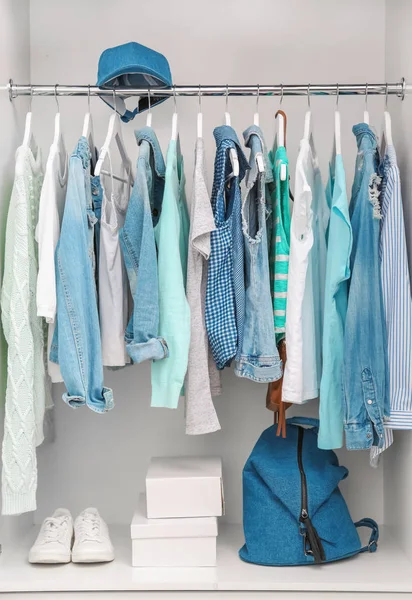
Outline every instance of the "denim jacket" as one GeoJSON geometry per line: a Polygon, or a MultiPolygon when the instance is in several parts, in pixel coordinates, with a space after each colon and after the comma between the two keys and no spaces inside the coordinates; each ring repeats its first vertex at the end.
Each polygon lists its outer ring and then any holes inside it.
{"type": "Polygon", "coordinates": [[[344,423],[347,449],[369,449],[372,445],[381,447],[384,442],[384,432],[383,421],[390,414],[387,340],[380,271],[379,248],[381,209],[379,196],[381,179],[377,173],[379,161],[376,137],[367,124],[362,123],[352,127],[357,140],[358,150],[350,208],[353,242],[350,264],[351,273],[345,331],[344,369],[343,376],[345,401],[344,412],[344,423]]]}
{"type": "Polygon", "coordinates": [[[236,362],[235,375],[263,383],[278,380],[282,375],[282,367],[277,348],[273,316],[270,282],[266,222],[266,195],[269,195],[266,185],[274,179],[265,146],[262,132],[259,127],[253,125],[244,132],[245,145],[250,148],[249,170],[246,176],[247,193],[242,204],[242,219],[245,253],[245,322],[240,357],[236,362]],[[257,164],[257,157],[262,156],[266,169],[260,173],[257,164]]]}
{"type": "Polygon", "coordinates": [[[136,178],[129,203],[124,225],[119,235],[134,304],[133,313],[127,327],[125,337],[127,344],[127,351],[134,363],[139,363],[145,360],[160,360],[168,355],[168,348],[165,340],[158,336],[159,322],[159,300],[157,259],[154,228],[160,218],[165,182],[165,166],[159,143],[155,133],[150,127],[145,127],[136,133],[137,143],[140,147],[136,178]]]}
{"type": "Polygon", "coordinates": [[[212,353],[218,369],[222,369],[229,364],[235,356],[240,358],[245,307],[244,266],[244,244],[241,217],[241,200],[240,183],[249,167],[235,132],[231,126],[221,126],[214,129],[214,135],[217,147],[214,170],[214,178],[211,199],[212,209],[214,214],[216,229],[211,232],[211,249],[206,294],[205,315],[206,327],[212,353]],[[233,176],[229,152],[231,148],[236,149],[239,162],[239,176],[233,176]]]}
{"type": "Polygon", "coordinates": [[[94,227],[96,220],[92,205],[92,196],[90,174],[90,150],[86,138],[82,137],[70,159],[67,192],[60,238],[56,248],[56,261],[57,321],[50,353],[50,360],[59,364],[67,390],[62,399],[74,408],[87,404],[95,412],[103,413],[114,407],[112,390],[103,386],[103,371],[100,333],[95,280],[94,227]]]}

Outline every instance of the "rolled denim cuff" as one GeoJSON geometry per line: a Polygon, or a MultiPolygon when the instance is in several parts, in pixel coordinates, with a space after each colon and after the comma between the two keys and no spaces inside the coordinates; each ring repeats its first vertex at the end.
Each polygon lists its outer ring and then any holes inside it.
{"type": "Polygon", "coordinates": [[[79,396],[71,395],[67,392],[64,393],[62,397],[65,403],[66,403],[73,408],[77,408],[85,405],[86,403],[89,408],[95,412],[100,413],[104,413],[114,408],[114,402],[112,389],[103,386],[102,391],[102,396],[99,398],[91,398],[88,402],[84,396],[79,396]]]}
{"type": "Polygon", "coordinates": [[[370,422],[363,424],[359,424],[355,423],[345,424],[345,428],[346,448],[349,450],[363,450],[370,449],[373,444],[373,435],[372,426],[370,422]]]}
{"type": "Polygon", "coordinates": [[[235,374],[239,377],[246,378],[261,383],[269,383],[280,379],[283,374],[282,361],[276,357],[264,357],[252,358],[243,356],[236,362],[235,369],[235,374]]]}
{"type": "Polygon", "coordinates": [[[71,395],[67,392],[64,392],[62,396],[63,401],[67,404],[73,408],[77,408],[85,405],[86,403],[86,398],[83,396],[79,396],[71,395]]]}
{"type": "Polygon", "coordinates": [[[128,353],[134,363],[140,363],[146,360],[160,360],[169,356],[169,351],[166,341],[160,337],[158,338],[154,338],[142,343],[137,343],[133,341],[129,342],[126,347],[128,353]]]}

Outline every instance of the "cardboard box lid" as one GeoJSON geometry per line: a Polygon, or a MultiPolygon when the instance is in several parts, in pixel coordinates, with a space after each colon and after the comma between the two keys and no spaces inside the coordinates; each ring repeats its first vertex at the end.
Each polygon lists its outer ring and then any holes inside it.
{"type": "Polygon", "coordinates": [[[205,537],[216,537],[218,533],[217,517],[187,518],[147,519],[146,494],[141,493],[139,497],[138,507],[134,515],[131,526],[131,539],[137,539],[160,538],[205,537]]]}
{"type": "Polygon", "coordinates": [[[152,457],[147,474],[146,479],[170,479],[193,478],[206,478],[210,477],[215,478],[222,478],[222,461],[220,457],[152,457]]]}

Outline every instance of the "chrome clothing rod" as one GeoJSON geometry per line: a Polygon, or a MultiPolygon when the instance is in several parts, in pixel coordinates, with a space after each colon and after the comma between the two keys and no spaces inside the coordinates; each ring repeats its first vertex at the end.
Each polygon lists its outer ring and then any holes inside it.
{"type": "Polygon", "coordinates": [[[403,100],[406,93],[412,93],[412,85],[407,85],[403,77],[398,83],[332,84],[312,84],[242,85],[177,85],[167,88],[140,88],[116,87],[115,92],[111,89],[103,89],[96,86],[86,85],[47,85],[15,84],[11,79],[6,86],[0,86],[0,90],[8,91],[10,100],[19,96],[99,96],[112,97],[114,93],[119,97],[150,95],[154,97],[159,96],[235,96],[308,96],[351,95],[395,95],[403,100]]]}

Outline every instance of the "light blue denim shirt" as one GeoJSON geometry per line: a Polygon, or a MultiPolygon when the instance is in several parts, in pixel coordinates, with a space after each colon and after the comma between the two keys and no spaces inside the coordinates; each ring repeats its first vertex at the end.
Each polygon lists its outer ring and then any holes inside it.
{"type": "Polygon", "coordinates": [[[148,360],[159,360],[168,355],[167,343],[159,334],[159,298],[157,256],[154,229],[159,220],[161,214],[165,180],[165,166],[159,143],[154,130],[148,126],[135,133],[140,150],[137,165],[136,178],[129,203],[123,228],[119,231],[119,236],[129,280],[131,293],[133,298],[133,313],[127,327],[125,337],[127,344],[126,349],[134,363],[139,363],[148,360]]]}
{"type": "Polygon", "coordinates": [[[96,219],[93,209],[90,174],[90,152],[87,138],[81,137],[70,159],[66,199],[60,238],[56,248],[56,261],[57,321],[50,353],[50,360],[59,364],[67,392],[63,394],[63,400],[74,408],[87,404],[95,412],[102,413],[114,407],[112,390],[103,386],[103,371],[100,332],[95,279],[94,230],[96,219]]]}
{"type": "Polygon", "coordinates": [[[327,253],[325,293],[323,338],[323,365],[320,389],[320,424],[318,438],[318,447],[324,449],[331,449],[340,448],[343,444],[343,410],[344,400],[342,380],[344,349],[344,333],[348,299],[348,280],[350,276],[350,260],[352,245],[352,231],[349,214],[349,207],[346,189],[346,179],[342,156],[335,154],[330,165],[330,176],[326,192],[327,199],[331,212],[329,227],[329,236],[332,242],[328,244],[327,253]]]}
{"type": "Polygon", "coordinates": [[[353,244],[350,264],[351,274],[345,332],[344,373],[344,391],[345,395],[344,422],[346,438],[346,445],[349,450],[368,449],[373,445],[380,447],[384,444],[384,418],[390,415],[387,340],[381,281],[381,271],[379,253],[380,225],[381,220],[380,189],[381,179],[377,173],[379,162],[376,137],[367,124],[361,123],[352,127],[356,137],[358,148],[350,209],[350,213],[353,236],[353,244]]]}
{"type": "Polygon", "coordinates": [[[236,362],[235,374],[257,382],[266,383],[280,379],[282,375],[282,366],[277,347],[273,316],[270,282],[266,223],[266,208],[267,184],[273,181],[272,170],[268,158],[262,132],[259,127],[253,125],[244,132],[245,145],[250,148],[249,169],[246,176],[246,186],[247,192],[242,203],[242,219],[245,253],[245,320],[240,357],[236,362]],[[257,157],[262,157],[266,169],[262,172],[258,170],[257,157]]]}

